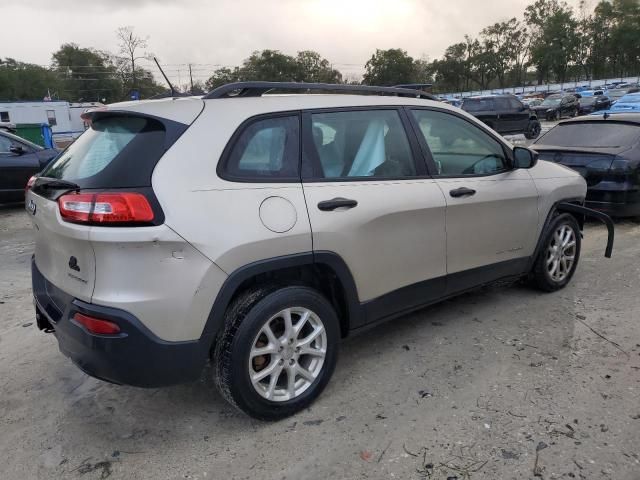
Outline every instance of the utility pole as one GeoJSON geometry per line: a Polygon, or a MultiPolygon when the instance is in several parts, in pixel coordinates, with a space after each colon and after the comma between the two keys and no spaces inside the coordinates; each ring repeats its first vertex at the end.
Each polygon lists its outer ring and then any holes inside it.
{"type": "Polygon", "coordinates": [[[191,64],[188,64],[189,70],[190,82],[191,90],[190,88],[190,92],[193,96],[193,87],[194,89],[193,82],[192,73],[191,64]]]}

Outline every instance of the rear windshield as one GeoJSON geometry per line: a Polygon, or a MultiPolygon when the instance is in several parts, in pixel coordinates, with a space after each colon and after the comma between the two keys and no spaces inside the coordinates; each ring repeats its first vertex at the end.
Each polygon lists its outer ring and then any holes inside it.
{"type": "Polygon", "coordinates": [[[43,171],[42,176],[56,178],[74,182],[85,188],[149,186],[152,169],[164,152],[164,126],[159,122],[151,118],[132,116],[110,116],[93,121],[90,127],[49,166],[43,171]]]}
{"type": "Polygon", "coordinates": [[[475,111],[486,111],[494,109],[493,104],[493,99],[489,98],[484,99],[467,99],[463,101],[462,108],[466,111],[472,112],[475,111]]]}
{"type": "Polygon", "coordinates": [[[629,94],[624,96],[620,98],[619,103],[640,103],[640,94],[634,94],[629,94]]]}
{"type": "Polygon", "coordinates": [[[609,122],[595,122],[593,123],[575,123],[560,125],[553,128],[542,137],[537,143],[545,145],[549,145],[569,147],[601,147],[599,148],[630,146],[637,142],[640,138],[640,126],[609,122]]]}
{"type": "Polygon", "coordinates": [[[549,96],[540,104],[543,106],[553,106],[558,105],[561,101],[562,97],[558,96],[549,96]]]}

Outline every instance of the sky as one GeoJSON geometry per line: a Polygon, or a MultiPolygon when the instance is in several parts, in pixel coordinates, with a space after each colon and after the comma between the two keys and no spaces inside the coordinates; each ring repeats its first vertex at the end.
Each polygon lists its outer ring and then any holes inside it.
{"type": "Polygon", "coordinates": [[[269,48],[292,54],[300,50],[316,50],[348,77],[357,77],[376,48],[402,48],[416,58],[439,58],[448,45],[462,40],[465,34],[475,36],[484,26],[516,16],[520,18],[524,9],[532,0],[306,0],[0,0],[3,37],[0,56],[43,65],[50,64],[52,54],[61,44],[70,42],[116,53],[118,48],[115,31],[119,26],[133,26],[137,34],[148,38],[148,52],[156,55],[172,80],[179,84],[185,83],[188,74],[186,64],[192,63],[195,80],[205,80],[216,67],[238,65],[254,51],[269,48]]]}

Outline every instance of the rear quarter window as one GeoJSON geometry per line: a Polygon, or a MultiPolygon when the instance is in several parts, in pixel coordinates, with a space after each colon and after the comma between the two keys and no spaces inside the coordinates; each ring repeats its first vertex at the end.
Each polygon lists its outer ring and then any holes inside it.
{"type": "Polygon", "coordinates": [[[300,181],[299,168],[300,148],[299,119],[296,115],[255,119],[242,126],[232,139],[223,157],[222,166],[219,171],[221,177],[231,181],[260,182],[300,181]]]}

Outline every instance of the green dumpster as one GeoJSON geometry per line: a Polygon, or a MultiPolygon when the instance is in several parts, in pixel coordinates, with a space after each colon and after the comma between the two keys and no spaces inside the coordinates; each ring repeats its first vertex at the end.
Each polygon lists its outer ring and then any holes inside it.
{"type": "Polygon", "coordinates": [[[25,123],[21,124],[16,124],[16,135],[44,147],[44,140],[42,132],[42,128],[40,123],[25,123]]]}

